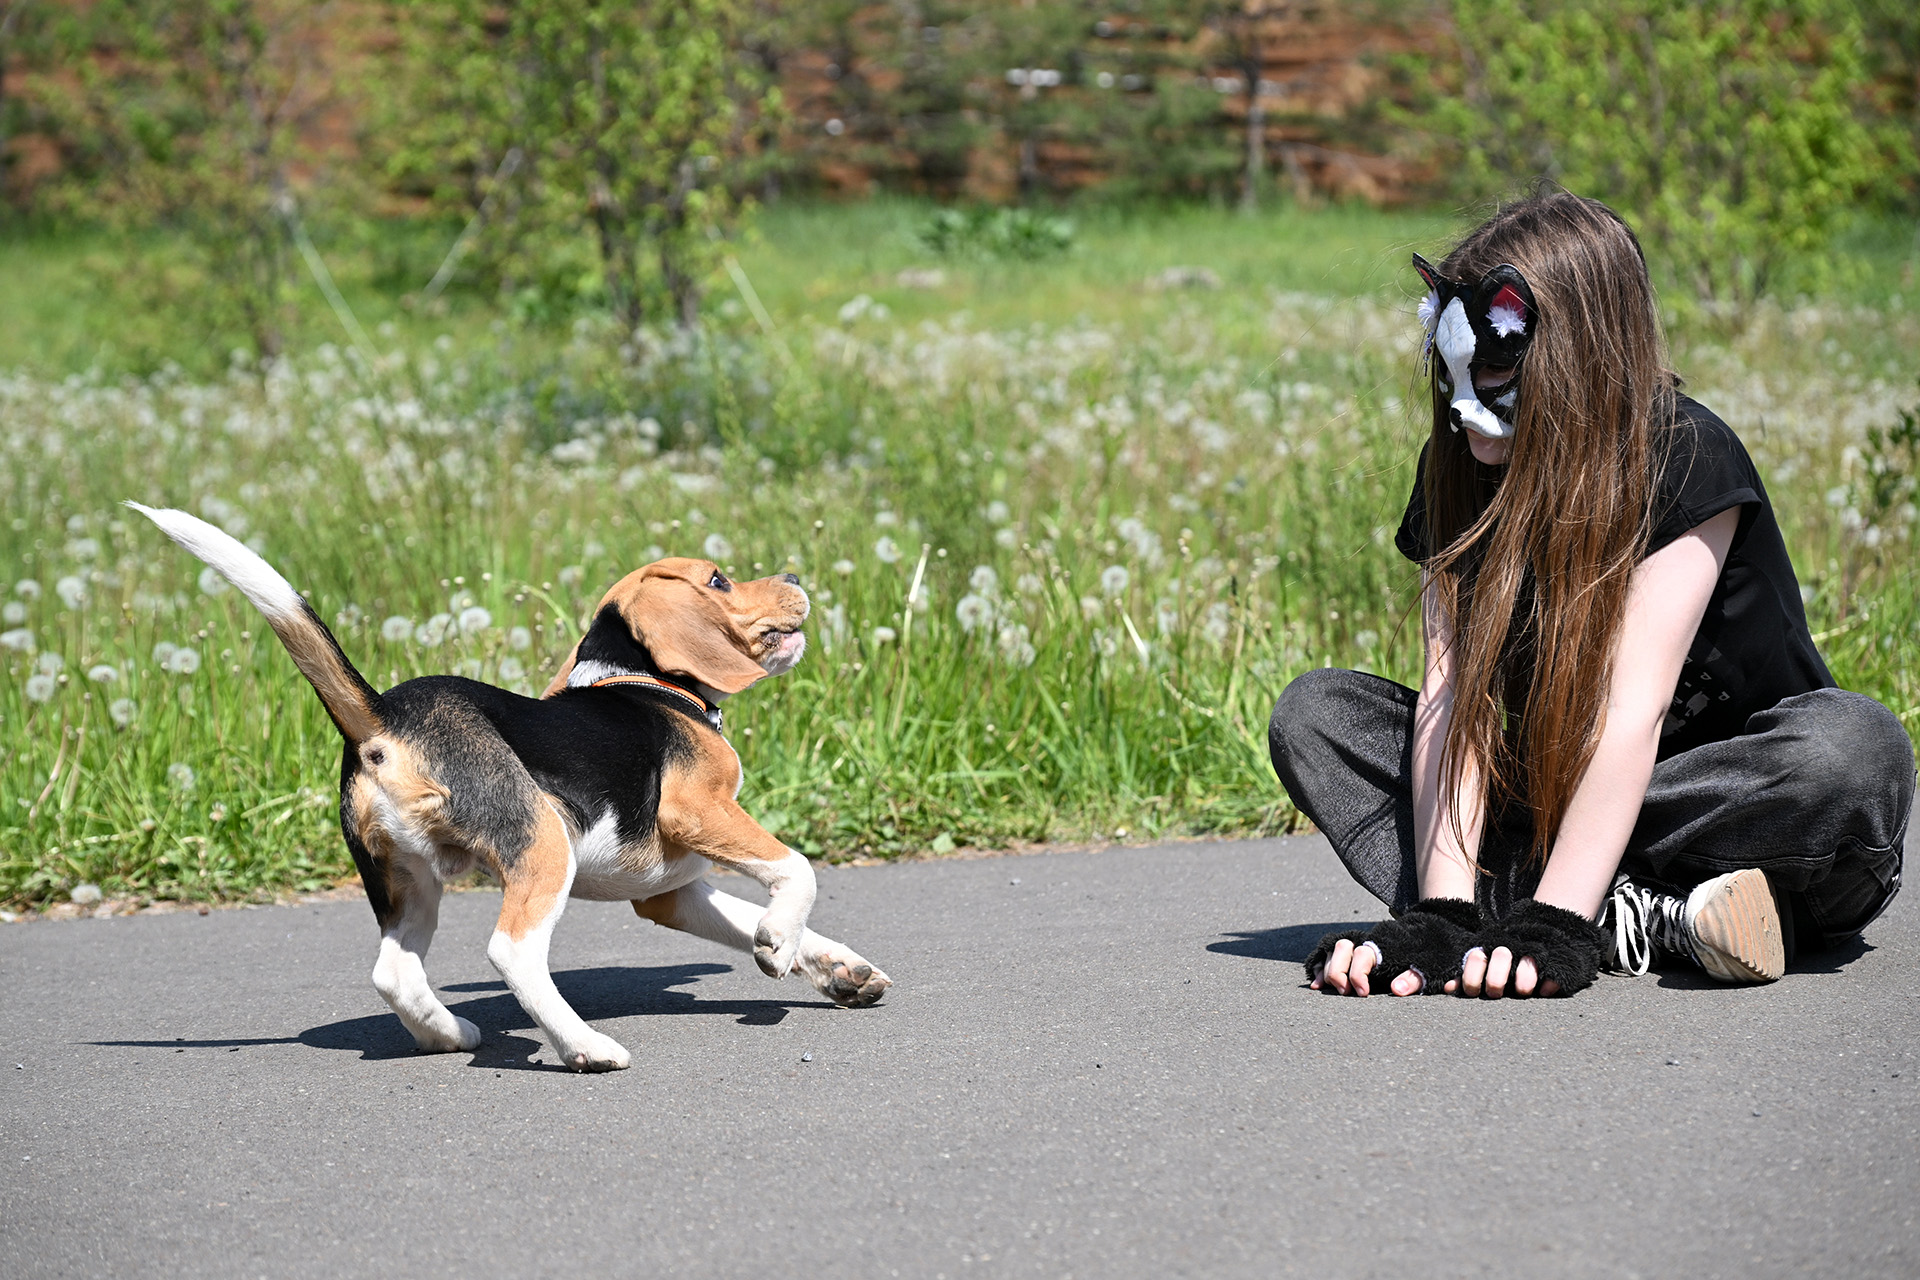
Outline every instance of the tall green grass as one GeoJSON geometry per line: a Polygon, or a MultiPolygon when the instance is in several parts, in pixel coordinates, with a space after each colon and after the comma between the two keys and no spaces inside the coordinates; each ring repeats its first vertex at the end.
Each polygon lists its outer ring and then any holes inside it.
{"type": "MultiPolygon", "coordinates": [[[[327,884],[350,871],[332,814],[339,738],[252,609],[118,502],[184,505],[252,540],[333,622],[348,653],[376,685],[451,670],[537,692],[608,582],[661,553],[709,554],[740,576],[795,569],[816,600],[801,668],[728,704],[729,728],[748,769],[743,801],[773,831],[813,855],[889,855],[964,844],[1282,830],[1295,821],[1266,764],[1265,715],[1288,678],[1328,662],[1411,680],[1420,645],[1407,616],[1416,579],[1390,546],[1419,443],[1407,396],[1414,334],[1404,252],[1445,238],[1444,219],[1341,211],[1250,219],[1199,210],[1086,224],[1076,253],[1042,264],[936,264],[913,242],[916,205],[781,210],[719,281],[707,334],[608,334],[587,317],[558,334],[499,323],[473,298],[443,319],[405,311],[364,272],[350,294],[383,338],[373,357],[317,343],[270,367],[192,352],[153,371],[23,351],[0,380],[6,676],[0,694],[0,901],[40,903],[83,883],[154,897],[233,897],[327,884]],[[1222,287],[1154,290],[1146,282],[1171,265],[1211,269],[1222,287]]],[[[1920,329],[1892,298],[1767,312],[1737,338],[1681,333],[1676,358],[1695,392],[1742,430],[1768,475],[1838,677],[1906,715],[1920,715],[1911,506],[1873,506],[1872,468],[1907,464],[1862,451],[1866,430],[1916,398],[1906,362],[1920,329]]],[[[86,313],[108,343],[111,317],[86,313]]]]}

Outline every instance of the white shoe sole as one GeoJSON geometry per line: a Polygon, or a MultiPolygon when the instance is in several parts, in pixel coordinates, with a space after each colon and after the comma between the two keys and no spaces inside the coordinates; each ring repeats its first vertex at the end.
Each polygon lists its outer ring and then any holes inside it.
{"type": "Polygon", "coordinates": [[[1778,905],[1763,871],[1746,869],[1712,879],[1696,887],[1689,896],[1687,914],[1699,964],[1712,976],[1724,982],[1748,984],[1775,981],[1783,975],[1785,967],[1784,941],[1778,905]]]}

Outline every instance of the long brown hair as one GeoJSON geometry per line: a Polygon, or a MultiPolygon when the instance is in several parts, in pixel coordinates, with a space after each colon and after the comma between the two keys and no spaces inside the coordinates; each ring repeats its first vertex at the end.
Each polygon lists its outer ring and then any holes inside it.
{"type": "Polygon", "coordinates": [[[1448,403],[1435,379],[1425,494],[1431,548],[1430,589],[1454,648],[1454,702],[1442,752],[1444,794],[1454,793],[1469,764],[1476,765],[1489,812],[1523,798],[1533,817],[1532,858],[1544,861],[1602,730],[1615,646],[1623,624],[1630,579],[1648,540],[1658,432],[1671,420],[1673,388],[1657,306],[1639,243],[1625,221],[1599,202],[1555,190],[1512,204],[1466,236],[1439,266],[1442,275],[1471,282],[1503,262],[1517,268],[1532,286],[1539,316],[1534,338],[1521,364],[1511,457],[1502,474],[1475,461],[1464,436],[1450,426],[1448,403]]]}

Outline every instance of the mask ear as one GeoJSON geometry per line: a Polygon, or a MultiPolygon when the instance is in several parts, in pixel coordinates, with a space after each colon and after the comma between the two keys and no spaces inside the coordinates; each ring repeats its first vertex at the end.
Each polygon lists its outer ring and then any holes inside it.
{"type": "Polygon", "coordinates": [[[1439,291],[1442,278],[1436,269],[1420,255],[1416,253],[1412,255],[1412,264],[1424,283],[1432,290],[1439,291]]]}
{"type": "Polygon", "coordinates": [[[638,640],[648,649],[664,676],[682,675],[723,694],[737,694],[767,676],[767,671],[740,651],[735,642],[735,628],[721,605],[708,592],[681,578],[661,576],[642,580],[623,611],[638,640]]]}

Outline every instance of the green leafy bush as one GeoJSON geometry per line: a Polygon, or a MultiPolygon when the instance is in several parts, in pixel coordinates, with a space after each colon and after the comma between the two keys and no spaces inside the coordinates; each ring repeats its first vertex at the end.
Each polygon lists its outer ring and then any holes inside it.
{"type": "Polygon", "coordinates": [[[920,242],[937,255],[955,257],[1040,259],[1067,252],[1076,240],[1072,221],[1019,208],[983,208],[970,211],[944,209],[937,211],[919,231],[920,242]]]}

